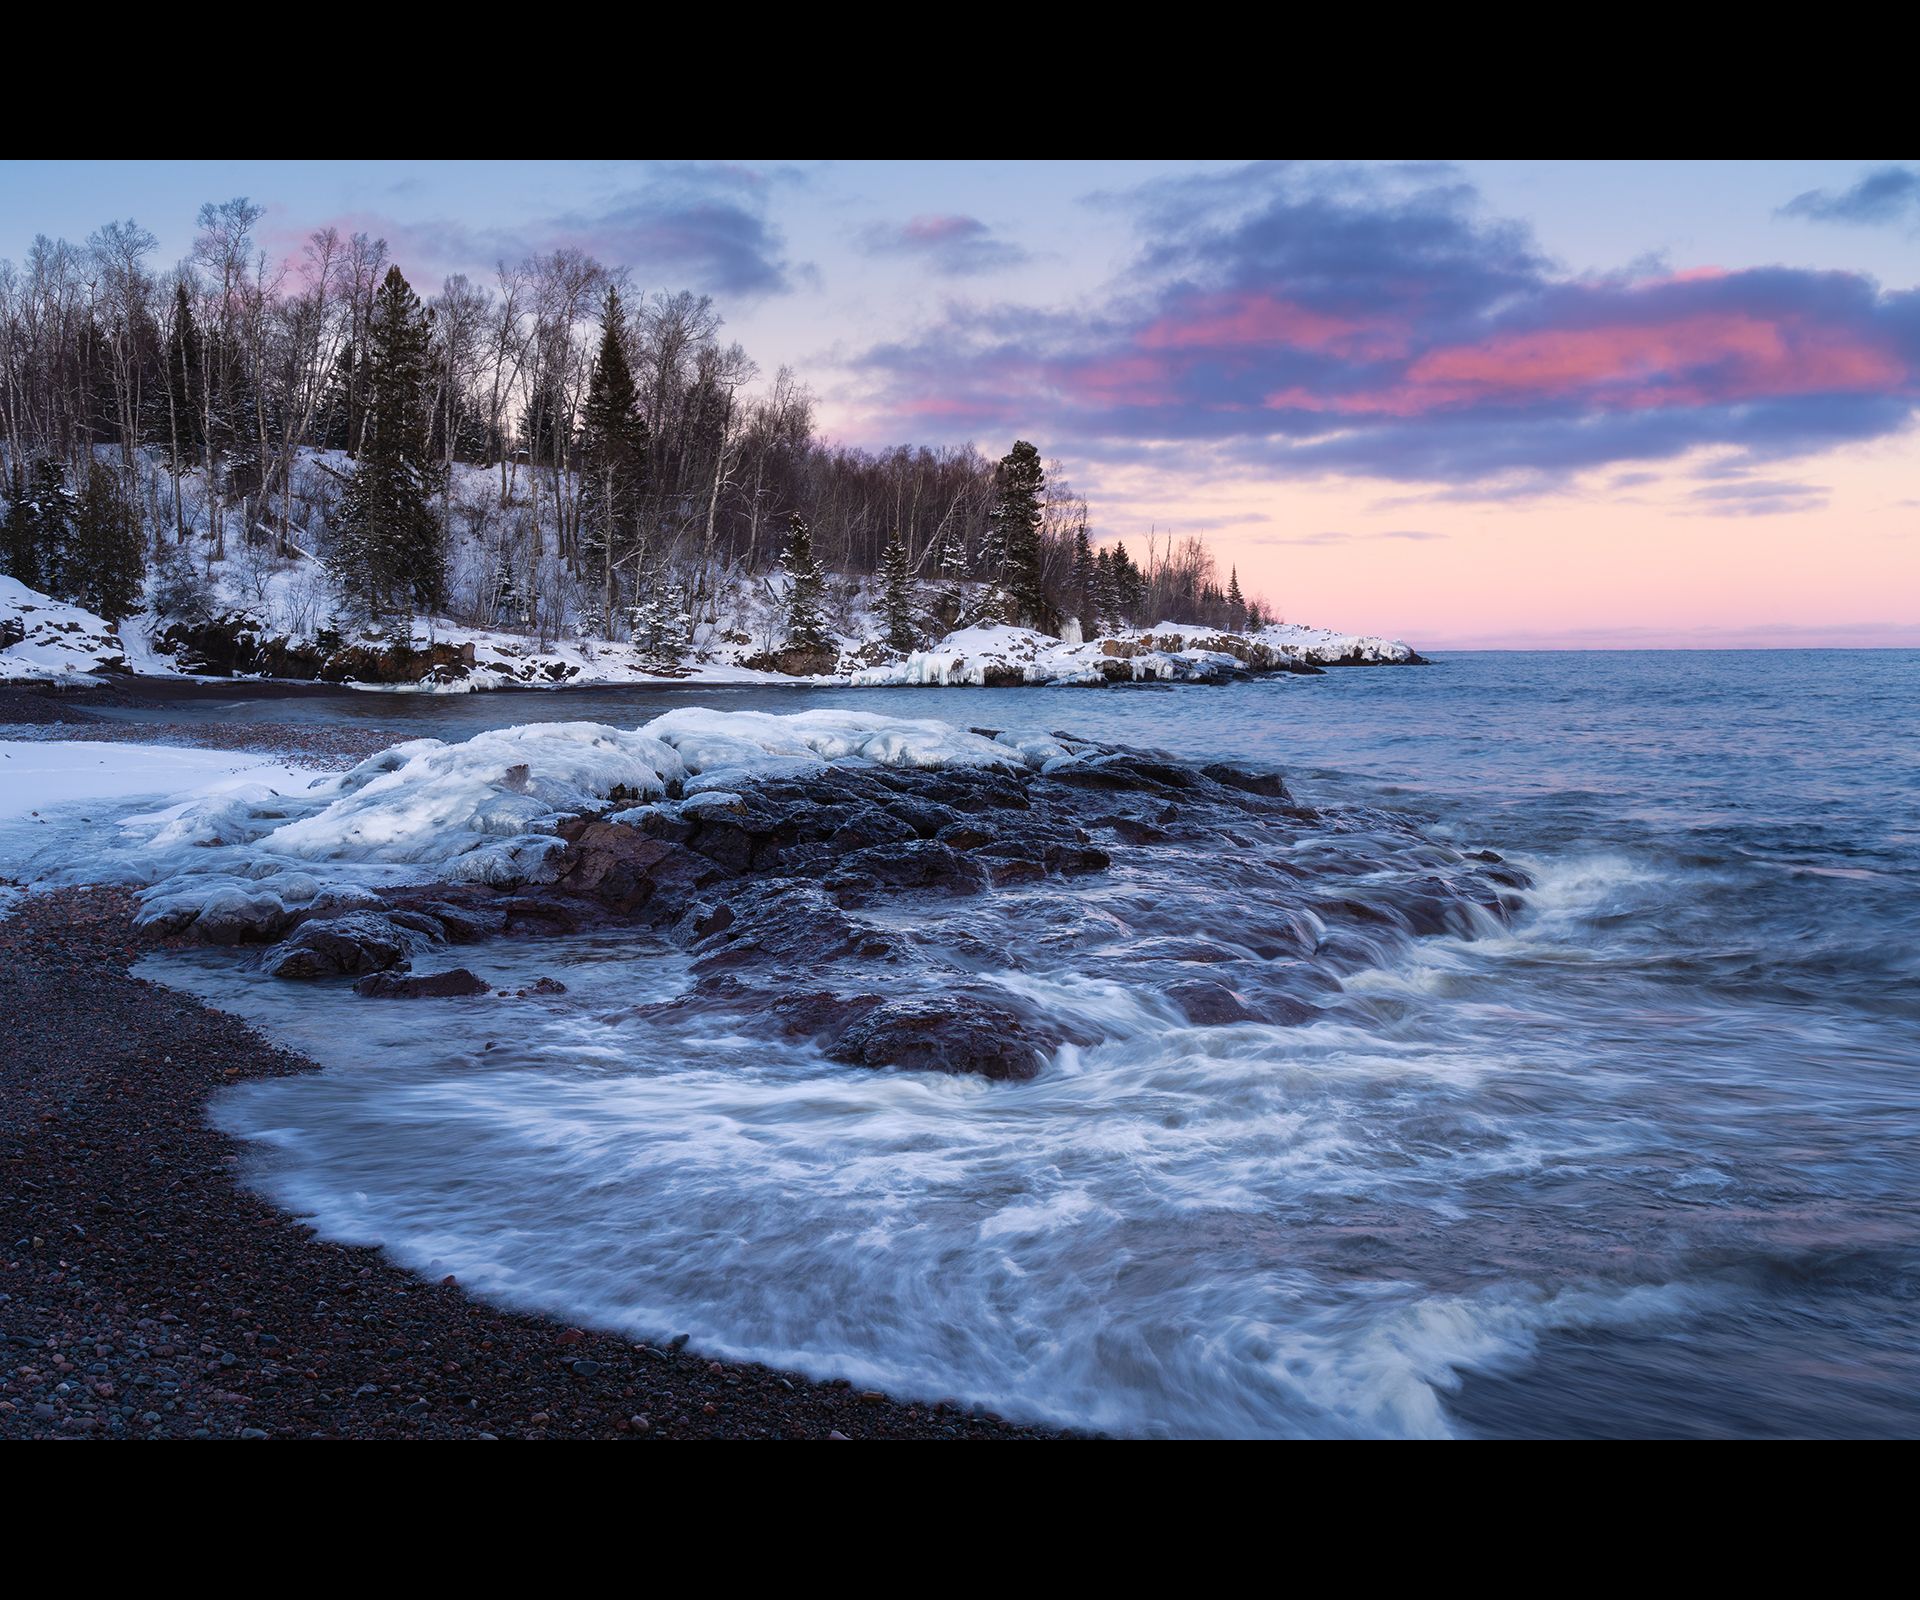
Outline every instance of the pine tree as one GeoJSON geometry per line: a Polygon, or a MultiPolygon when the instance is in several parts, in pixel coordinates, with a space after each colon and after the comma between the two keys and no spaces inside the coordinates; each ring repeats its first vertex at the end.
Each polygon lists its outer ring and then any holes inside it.
{"type": "Polygon", "coordinates": [[[1237,631],[1247,625],[1247,610],[1237,578],[1237,567],[1230,568],[1230,578],[1226,596],[1226,602],[1230,615],[1230,626],[1237,631]]]}
{"type": "Polygon", "coordinates": [[[1086,525],[1083,520],[1076,528],[1073,557],[1070,575],[1071,597],[1088,635],[1096,631],[1094,614],[1096,563],[1090,544],[1086,525]]]}
{"type": "Polygon", "coordinates": [[[165,373],[161,392],[165,411],[161,432],[168,444],[176,539],[184,543],[188,532],[180,483],[190,458],[200,443],[201,431],[198,386],[201,381],[201,343],[184,277],[175,284],[175,301],[165,356],[165,373]]]}
{"type": "Polygon", "coordinates": [[[886,625],[886,640],[896,650],[911,651],[916,643],[916,631],[913,614],[913,590],[907,552],[896,530],[883,552],[880,569],[882,592],[882,615],[886,625]]]}
{"type": "Polygon", "coordinates": [[[1132,623],[1138,621],[1137,611],[1147,598],[1148,586],[1145,576],[1131,559],[1123,544],[1117,540],[1111,551],[1116,621],[1132,623]]]}
{"type": "Polygon", "coordinates": [[[116,473],[97,462],[90,462],[86,483],[74,507],[65,583],[69,596],[112,623],[117,622],[139,609],[144,576],[143,542],[137,509],[127,496],[116,473]]]}
{"type": "Polygon", "coordinates": [[[4,552],[5,572],[27,587],[65,599],[72,571],[76,499],[66,482],[64,466],[47,456],[32,462],[24,492],[10,502],[0,547],[4,552]]]}
{"type": "Polygon", "coordinates": [[[1092,594],[1089,609],[1093,630],[1098,633],[1106,633],[1118,626],[1120,605],[1119,592],[1112,552],[1103,548],[1095,558],[1092,594]]]}
{"type": "Polygon", "coordinates": [[[989,515],[990,576],[997,577],[1005,590],[1013,613],[1007,620],[1027,623],[1043,623],[1050,613],[1043,586],[1040,534],[1045,476],[1039,453],[1031,443],[1021,440],[997,465],[995,477],[995,500],[989,515]]]}
{"type": "Polygon", "coordinates": [[[636,652],[648,659],[662,663],[678,663],[690,646],[693,623],[684,588],[676,582],[660,581],[647,585],[644,599],[628,609],[631,621],[630,642],[636,652]]]}
{"type": "Polygon", "coordinates": [[[796,511],[789,518],[789,541],[780,558],[782,567],[790,579],[786,648],[817,650],[831,644],[820,611],[820,602],[824,589],[824,572],[812,553],[809,525],[796,511]]]}
{"type": "Polygon", "coordinates": [[[603,308],[603,334],[583,410],[581,456],[584,479],[580,521],[582,550],[599,565],[602,616],[609,624],[618,611],[619,570],[643,549],[641,522],[651,445],[624,342],[624,313],[616,290],[608,289],[603,308]]]}
{"type": "Polygon", "coordinates": [[[438,606],[445,591],[445,551],[442,531],[431,502],[439,479],[431,448],[427,398],[428,329],[420,302],[397,268],[390,268],[375,300],[368,328],[363,436],[356,468],[342,502],[330,563],[343,588],[373,617],[438,606]]]}
{"type": "Polygon", "coordinates": [[[490,619],[495,625],[524,626],[530,619],[510,561],[503,553],[496,562],[489,588],[491,598],[490,619]]]}

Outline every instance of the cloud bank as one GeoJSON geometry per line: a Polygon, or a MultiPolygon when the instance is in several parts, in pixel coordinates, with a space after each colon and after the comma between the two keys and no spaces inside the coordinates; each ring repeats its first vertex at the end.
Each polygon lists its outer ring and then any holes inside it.
{"type": "Polygon", "coordinates": [[[1504,481],[1538,492],[1592,467],[1657,463],[1710,447],[1749,467],[1905,429],[1920,395],[1920,295],[1885,292],[1864,274],[1784,268],[1570,277],[1546,258],[1524,225],[1487,215],[1475,191],[1445,167],[1331,169],[1271,164],[1162,180],[1100,202],[1126,209],[1139,232],[1137,258],[1106,295],[1087,307],[1041,308],[1006,302],[957,304],[913,338],[874,346],[854,359],[889,427],[992,437],[1015,430],[1046,435],[1050,449],[1120,461],[1196,450],[1217,465],[1285,477],[1347,474],[1497,492],[1504,481]]]}

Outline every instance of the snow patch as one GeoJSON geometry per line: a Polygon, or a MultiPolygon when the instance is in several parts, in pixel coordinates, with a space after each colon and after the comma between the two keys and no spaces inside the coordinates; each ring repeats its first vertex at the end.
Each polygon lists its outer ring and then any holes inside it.
{"type": "Polygon", "coordinates": [[[115,626],[81,607],[55,600],[9,577],[0,575],[0,684],[13,683],[86,685],[97,682],[101,671],[128,670],[125,649],[115,626]]]}

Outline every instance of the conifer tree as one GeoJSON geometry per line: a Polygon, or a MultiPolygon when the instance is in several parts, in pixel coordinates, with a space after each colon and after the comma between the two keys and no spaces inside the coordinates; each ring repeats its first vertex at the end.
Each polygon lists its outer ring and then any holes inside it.
{"type": "Polygon", "coordinates": [[[1092,626],[1096,632],[1108,632],[1119,624],[1119,594],[1112,552],[1103,548],[1095,557],[1091,599],[1089,607],[1092,626]]]}
{"type": "Polygon", "coordinates": [[[64,583],[68,596],[115,624],[139,608],[144,577],[144,550],[137,508],[126,495],[116,473],[97,462],[90,462],[86,483],[74,505],[64,583]]]}
{"type": "Polygon", "coordinates": [[[69,578],[76,499],[66,483],[64,467],[50,456],[34,460],[23,492],[10,502],[0,547],[4,552],[5,572],[29,588],[64,598],[69,578]]]}
{"type": "Polygon", "coordinates": [[[999,463],[995,475],[995,500],[989,516],[990,577],[997,577],[1004,588],[1013,613],[1006,620],[1037,623],[1046,620],[1049,611],[1043,587],[1040,534],[1045,476],[1039,453],[1032,444],[1021,439],[999,463]]]}
{"type": "Polygon", "coordinates": [[[1246,626],[1246,607],[1237,577],[1237,567],[1230,568],[1230,578],[1225,600],[1230,612],[1230,625],[1237,630],[1246,626]]]}
{"type": "Polygon", "coordinates": [[[1139,621],[1136,612],[1147,597],[1148,585],[1145,576],[1131,558],[1122,542],[1116,541],[1111,550],[1111,554],[1116,620],[1130,623],[1139,621]]]}
{"type": "Polygon", "coordinates": [[[779,560],[790,581],[788,600],[786,647],[817,650],[830,643],[820,611],[820,602],[824,589],[824,573],[812,552],[810,530],[806,520],[796,512],[790,515],[788,543],[779,560]]]}
{"type": "Polygon", "coordinates": [[[368,327],[363,435],[356,468],[342,502],[330,563],[344,589],[374,618],[439,605],[445,590],[444,535],[431,504],[439,476],[431,448],[427,393],[428,328],[419,300],[396,267],[390,269],[377,294],[368,327]]]}
{"type": "Polygon", "coordinates": [[[601,587],[600,614],[609,627],[618,611],[619,573],[643,548],[641,522],[650,455],[650,441],[625,345],[624,313],[616,290],[608,288],[602,311],[603,332],[582,415],[581,455],[584,480],[580,523],[582,549],[598,572],[601,587]]]}
{"type": "Polygon", "coordinates": [[[883,552],[880,569],[882,592],[882,614],[886,627],[887,642],[896,650],[911,651],[916,641],[916,631],[914,623],[912,581],[907,552],[896,530],[883,552]]]}
{"type": "Polygon", "coordinates": [[[184,543],[187,533],[181,483],[190,456],[200,439],[198,389],[201,378],[201,343],[184,277],[175,284],[175,301],[166,349],[163,392],[166,411],[165,426],[173,488],[176,539],[184,543]]]}
{"type": "Polygon", "coordinates": [[[1072,601],[1087,630],[1096,632],[1095,597],[1096,561],[1090,545],[1086,524],[1083,520],[1076,528],[1073,557],[1069,581],[1072,601]]]}
{"type": "Polygon", "coordinates": [[[631,624],[629,640],[636,652],[647,659],[662,663],[677,663],[689,648],[693,624],[684,588],[676,582],[659,581],[646,586],[645,598],[629,609],[631,624]]]}

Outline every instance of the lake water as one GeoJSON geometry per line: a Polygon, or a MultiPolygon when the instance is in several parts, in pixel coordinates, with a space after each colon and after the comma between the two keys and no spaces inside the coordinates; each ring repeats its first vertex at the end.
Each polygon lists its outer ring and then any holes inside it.
{"type": "MultiPolygon", "coordinates": [[[[224,953],[169,963],[165,973],[309,1051],[328,1071],[236,1090],[219,1115],[261,1152],[260,1182],[322,1226],[515,1305],[931,1398],[954,1396],[1018,1416],[1149,1435],[1915,1435],[1920,1419],[1920,652],[1474,653],[1425,669],[1354,670],[1228,686],[1057,691],[732,689],[259,700],[218,691],[165,717],[356,718],[418,736],[554,717],[634,725],[678,704],[778,711],[830,705],[1282,764],[1301,798],[1357,820],[1399,810],[1447,846],[1499,851],[1535,877],[1517,920],[1376,943],[1332,979],[1333,1003],[1309,1026],[1188,1026],[1159,1001],[1167,917],[1230,948],[1250,907],[1246,861],[1192,856],[1179,883],[1110,874],[1049,887],[1010,922],[997,981],[1076,1017],[1085,1036],[1027,1084],[850,1069],[742,1020],[665,1026],[632,1013],[684,983],[684,957],[644,936],[465,949],[460,958],[505,984],[554,972],[569,994],[507,1015],[483,1000],[386,1007],[250,975],[224,953]]],[[[1414,869],[1383,845],[1378,880],[1414,869]]],[[[961,938],[958,907],[924,936],[961,938]]]]}

